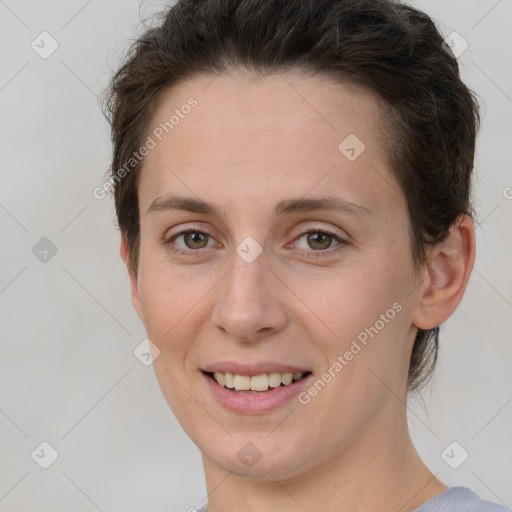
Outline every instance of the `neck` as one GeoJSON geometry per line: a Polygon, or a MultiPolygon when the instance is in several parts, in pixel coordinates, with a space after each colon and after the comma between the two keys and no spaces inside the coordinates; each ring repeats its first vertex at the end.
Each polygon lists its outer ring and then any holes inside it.
{"type": "Polygon", "coordinates": [[[239,475],[225,471],[209,458],[203,455],[208,497],[208,512],[228,512],[236,510],[251,512],[275,512],[285,510],[290,512],[319,511],[354,512],[410,512],[431,498],[447,489],[429,470],[421,460],[413,445],[408,432],[406,416],[404,410],[399,427],[395,424],[393,428],[380,422],[359,435],[347,448],[333,454],[305,472],[280,480],[272,479],[272,471],[268,471],[268,479],[254,479],[249,475],[239,475]]]}

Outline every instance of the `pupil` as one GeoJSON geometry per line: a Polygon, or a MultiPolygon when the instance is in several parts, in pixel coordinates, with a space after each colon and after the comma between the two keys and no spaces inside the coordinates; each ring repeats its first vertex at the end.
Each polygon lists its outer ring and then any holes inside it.
{"type": "Polygon", "coordinates": [[[185,236],[186,245],[190,245],[191,242],[192,246],[191,248],[197,248],[197,246],[193,244],[199,244],[200,248],[204,247],[205,243],[201,244],[202,241],[203,243],[206,239],[206,235],[199,233],[187,233],[185,236]]]}
{"type": "Polygon", "coordinates": [[[312,248],[319,248],[314,246],[314,244],[320,244],[321,248],[328,248],[330,244],[330,240],[331,236],[327,234],[319,233],[314,233],[314,234],[308,236],[308,242],[312,248]],[[327,244],[325,243],[327,240],[327,244]]]}

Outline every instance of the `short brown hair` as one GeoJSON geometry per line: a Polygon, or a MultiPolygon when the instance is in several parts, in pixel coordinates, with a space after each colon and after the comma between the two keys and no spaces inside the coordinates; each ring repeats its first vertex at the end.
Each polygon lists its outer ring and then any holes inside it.
{"type": "MultiPolygon", "coordinates": [[[[460,213],[474,217],[471,201],[471,184],[476,134],[479,123],[478,103],[474,95],[460,79],[458,64],[430,17],[413,7],[390,0],[181,0],[167,10],[158,26],[149,29],[133,43],[123,65],[113,77],[107,93],[105,111],[112,128],[113,156],[110,170],[118,225],[128,244],[130,272],[137,276],[140,231],[137,186],[141,163],[134,162],[132,170],[120,180],[118,172],[140,147],[150,118],[162,93],[184,80],[203,74],[228,72],[232,70],[252,70],[264,76],[288,70],[300,70],[309,75],[327,76],[338,82],[349,82],[374,91],[387,108],[386,121],[392,138],[387,148],[390,167],[407,201],[410,224],[411,249],[416,269],[426,262],[426,247],[444,241],[460,213]]],[[[408,381],[409,391],[418,389],[428,380],[437,359],[439,327],[417,332],[411,358],[408,381]]]]}

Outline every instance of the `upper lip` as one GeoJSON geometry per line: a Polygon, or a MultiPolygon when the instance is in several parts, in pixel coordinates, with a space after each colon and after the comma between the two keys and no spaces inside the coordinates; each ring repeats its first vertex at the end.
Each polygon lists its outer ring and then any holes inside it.
{"type": "Polygon", "coordinates": [[[205,372],[219,372],[250,376],[255,376],[263,374],[276,373],[296,373],[300,372],[305,373],[310,371],[310,370],[300,367],[282,363],[270,362],[250,363],[252,364],[224,361],[221,361],[209,364],[201,369],[205,372]]]}

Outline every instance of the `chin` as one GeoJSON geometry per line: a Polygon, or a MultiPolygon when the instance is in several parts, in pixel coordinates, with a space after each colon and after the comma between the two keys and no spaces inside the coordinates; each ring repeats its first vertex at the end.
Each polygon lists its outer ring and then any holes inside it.
{"type": "Polygon", "coordinates": [[[243,435],[235,435],[226,439],[215,441],[210,440],[210,445],[201,450],[204,457],[223,470],[239,476],[259,480],[286,479],[296,476],[300,471],[301,462],[297,455],[304,452],[299,443],[295,444],[287,437],[274,433],[269,435],[274,439],[265,438],[268,434],[253,435],[244,433],[243,435]],[[212,443],[222,449],[212,451],[212,443]]]}

